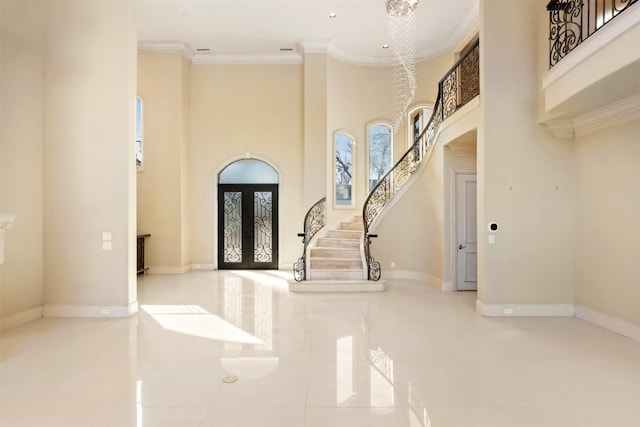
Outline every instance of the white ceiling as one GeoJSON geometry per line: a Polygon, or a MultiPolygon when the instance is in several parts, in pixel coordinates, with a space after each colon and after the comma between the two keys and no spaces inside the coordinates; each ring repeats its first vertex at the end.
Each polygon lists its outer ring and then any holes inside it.
{"type": "MultiPolygon", "coordinates": [[[[391,62],[391,49],[383,49],[382,45],[390,43],[387,33],[386,0],[344,0],[338,1],[320,0],[138,0],[138,40],[143,49],[152,50],[153,46],[167,46],[181,42],[194,50],[207,48],[210,52],[197,51],[194,58],[237,57],[288,57],[300,59],[300,46],[326,46],[333,55],[355,63],[372,64],[387,64],[391,62]],[[329,19],[329,12],[336,12],[337,18],[329,19]],[[294,52],[282,52],[283,47],[294,52]]],[[[478,13],[478,0],[421,0],[416,12],[417,24],[417,54],[419,59],[430,57],[452,48],[461,39],[476,20],[478,13]]]]}

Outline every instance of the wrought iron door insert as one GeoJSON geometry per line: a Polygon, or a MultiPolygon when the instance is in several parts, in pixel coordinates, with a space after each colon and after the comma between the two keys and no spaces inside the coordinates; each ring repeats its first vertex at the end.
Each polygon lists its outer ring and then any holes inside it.
{"type": "Polygon", "coordinates": [[[218,211],[218,268],[223,269],[278,269],[278,184],[219,184],[218,211]]]}

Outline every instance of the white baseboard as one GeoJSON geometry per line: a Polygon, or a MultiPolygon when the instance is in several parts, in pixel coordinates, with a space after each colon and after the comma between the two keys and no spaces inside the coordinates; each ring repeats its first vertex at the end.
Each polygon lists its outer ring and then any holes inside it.
{"type": "Polygon", "coordinates": [[[382,275],[384,279],[404,279],[420,281],[433,285],[441,289],[442,283],[441,279],[427,273],[421,272],[417,272],[405,270],[383,270],[382,275]]]}
{"type": "Polygon", "coordinates": [[[21,312],[11,315],[0,318],[0,331],[4,331],[27,323],[37,319],[43,317],[43,306],[37,306],[37,307],[21,312]]]}
{"type": "Polygon", "coordinates": [[[216,269],[214,264],[192,264],[191,266],[191,270],[214,270],[216,269]]]}
{"type": "Polygon", "coordinates": [[[442,281],[442,291],[445,292],[454,292],[454,290],[453,283],[449,281],[442,281]]]}
{"type": "Polygon", "coordinates": [[[125,306],[105,306],[83,305],[45,305],[43,309],[43,317],[85,317],[89,318],[100,317],[110,318],[123,317],[130,317],[138,312],[138,303],[137,301],[125,306]]]}
{"type": "Polygon", "coordinates": [[[291,271],[293,271],[293,267],[294,263],[292,262],[282,262],[284,263],[279,263],[278,270],[291,271]]]}
{"type": "Polygon", "coordinates": [[[476,302],[476,312],[481,315],[487,317],[574,317],[575,309],[573,304],[485,304],[478,300],[476,302]]]}
{"type": "Polygon", "coordinates": [[[149,267],[149,274],[182,274],[187,272],[191,270],[192,266],[190,264],[180,267],[173,267],[155,266],[149,267]]]}
{"type": "Polygon", "coordinates": [[[640,342],[640,326],[614,316],[599,312],[580,305],[575,305],[575,315],[576,317],[606,329],[640,342]]]}

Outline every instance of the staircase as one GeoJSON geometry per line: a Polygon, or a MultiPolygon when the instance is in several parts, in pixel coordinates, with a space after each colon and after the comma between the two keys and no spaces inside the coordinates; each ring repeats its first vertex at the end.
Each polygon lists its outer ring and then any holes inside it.
{"type": "Polygon", "coordinates": [[[350,221],[342,222],[335,228],[326,228],[320,232],[320,237],[316,240],[315,245],[310,247],[308,259],[309,266],[308,273],[308,280],[300,282],[290,281],[289,286],[290,291],[297,292],[347,292],[380,291],[384,290],[384,281],[366,281],[367,271],[363,263],[361,245],[364,226],[361,217],[357,217],[350,221]]]}
{"type": "Polygon", "coordinates": [[[371,191],[365,201],[362,209],[364,221],[360,218],[341,223],[337,228],[327,230],[326,223],[327,214],[326,197],[322,198],[309,209],[304,219],[304,232],[297,235],[303,238],[304,248],[301,256],[293,266],[294,280],[289,282],[289,291],[300,292],[342,292],[379,291],[384,290],[384,281],[380,280],[381,274],[380,264],[371,253],[370,238],[377,237],[372,228],[380,214],[394,197],[398,195],[421,165],[429,160],[439,134],[440,124],[480,94],[480,48],[478,40],[467,49],[453,66],[438,83],[438,93],[432,114],[425,127],[410,148],[380,180],[371,191]],[[317,233],[325,233],[319,238],[315,237],[317,233]]]}

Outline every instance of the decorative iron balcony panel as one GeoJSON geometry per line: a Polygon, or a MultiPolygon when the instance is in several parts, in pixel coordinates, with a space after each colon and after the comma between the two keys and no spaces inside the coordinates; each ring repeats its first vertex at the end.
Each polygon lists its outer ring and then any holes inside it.
{"type": "Polygon", "coordinates": [[[640,0],[552,0],[546,5],[550,15],[549,34],[550,45],[549,50],[549,64],[551,68],[574,49],[606,24],[622,13],[640,0]]]}

